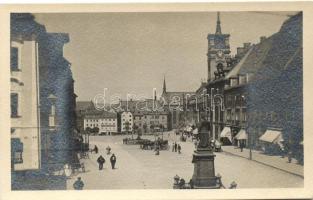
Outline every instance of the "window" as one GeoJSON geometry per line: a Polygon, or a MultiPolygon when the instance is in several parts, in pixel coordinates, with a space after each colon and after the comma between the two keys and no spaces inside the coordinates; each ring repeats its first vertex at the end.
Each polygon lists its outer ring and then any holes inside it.
{"type": "Polygon", "coordinates": [[[247,121],[247,118],[246,109],[243,109],[242,112],[242,121],[245,122],[247,121]]]}
{"type": "Polygon", "coordinates": [[[11,71],[18,71],[18,48],[14,47],[11,47],[11,71]]]}
{"type": "Polygon", "coordinates": [[[18,94],[16,93],[12,93],[11,96],[11,117],[18,117],[18,94]]]}
{"type": "Polygon", "coordinates": [[[235,120],[238,121],[239,121],[240,117],[240,110],[238,109],[236,109],[235,114],[235,120]]]}

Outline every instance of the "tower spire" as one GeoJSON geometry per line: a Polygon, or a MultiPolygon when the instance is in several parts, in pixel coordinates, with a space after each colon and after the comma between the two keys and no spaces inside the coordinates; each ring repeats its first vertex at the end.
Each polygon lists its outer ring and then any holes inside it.
{"type": "Polygon", "coordinates": [[[216,33],[214,34],[222,34],[221,27],[220,16],[220,12],[217,12],[217,20],[216,29],[216,33]]]}
{"type": "Polygon", "coordinates": [[[163,93],[166,93],[166,85],[165,74],[164,76],[163,89],[163,93]]]}

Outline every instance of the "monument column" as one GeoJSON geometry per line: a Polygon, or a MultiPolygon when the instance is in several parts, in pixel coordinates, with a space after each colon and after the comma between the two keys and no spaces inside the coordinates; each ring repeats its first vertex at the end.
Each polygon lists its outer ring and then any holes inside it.
{"type": "Polygon", "coordinates": [[[211,138],[210,134],[210,123],[204,118],[206,117],[202,117],[202,121],[198,129],[199,131],[200,142],[199,143],[196,150],[194,151],[192,163],[194,163],[194,171],[192,179],[194,186],[195,189],[216,189],[220,188],[220,185],[218,179],[215,175],[215,171],[214,162],[215,155],[214,155],[211,147],[209,142],[209,138],[211,138]]]}

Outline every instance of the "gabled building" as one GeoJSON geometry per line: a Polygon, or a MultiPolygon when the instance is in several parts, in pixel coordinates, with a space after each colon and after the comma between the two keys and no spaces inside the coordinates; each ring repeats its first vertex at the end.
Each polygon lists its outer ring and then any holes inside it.
{"type": "Polygon", "coordinates": [[[10,42],[11,56],[11,119],[12,185],[12,189],[63,189],[66,187],[65,182],[65,177],[52,175],[66,164],[71,164],[72,159],[74,154],[73,149],[74,129],[76,125],[76,117],[75,112],[76,100],[76,96],[74,92],[74,82],[71,71],[71,65],[63,56],[63,47],[69,40],[69,35],[62,33],[47,33],[44,26],[36,22],[33,15],[28,13],[11,13],[11,38],[10,42]],[[55,181],[56,185],[52,184],[51,181],[55,181]],[[40,181],[33,181],[40,178],[40,181]]]}
{"type": "Polygon", "coordinates": [[[284,150],[289,151],[301,162],[303,161],[303,58],[302,51],[303,47],[302,30],[303,26],[302,15],[302,11],[285,21],[278,32],[272,36],[272,44],[265,57],[260,68],[256,72],[252,81],[248,86],[247,108],[249,112],[247,125],[249,134],[251,137],[251,145],[257,147],[264,145],[269,148],[271,152],[284,150]]]}
{"type": "Polygon", "coordinates": [[[268,38],[260,37],[260,43],[248,47],[250,49],[246,49],[244,54],[241,53],[241,49],[237,54],[243,55],[240,60],[224,78],[225,82],[224,89],[224,103],[225,111],[224,126],[222,131],[219,136],[224,143],[228,143],[232,142],[237,145],[238,140],[243,140],[244,143],[247,143],[248,136],[246,131],[247,113],[247,98],[248,96],[247,85],[252,81],[255,74],[261,67],[264,59],[272,45],[273,37],[268,38]],[[228,141],[224,139],[227,137],[228,141]]]}

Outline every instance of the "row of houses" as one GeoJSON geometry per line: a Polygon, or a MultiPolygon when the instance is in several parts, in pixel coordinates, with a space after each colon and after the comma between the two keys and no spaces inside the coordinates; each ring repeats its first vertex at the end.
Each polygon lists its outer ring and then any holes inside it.
{"type": "Polygon", "coordinates": [[[203,83],[195,93],[187,102],[188,108],[185,113],[185,121],[190,121],[199,122],[201,115],[210,121],[212,137],[223,142],[231,144],[237,144],[238,140],[244,142],[246,146],[258,149],[262,149],[270,153],[291,151],[290,152],[301,161],[303,160],[303,86],[302,82],[303,78],[302,47],[302,12],[288,18],[282,25],[279,31],[269,37],[260,37],[259,43],[255,44],[246,43],[241,47],[237,48],[237,54],[230,57],[229,34],[222,34],[219,13],[216,28],[216,34],[208,34],[208,81],[203,83]],[[200,98],[202,94],[207,94],[207,98],[200,98]]]}
{"type": "Polygon", "coordinates": [[[69,42],[69,35],[65,33],[48,33],[43,25],[36,22],[35,18],[32,14],[24,13],[11,13],[11,36],[10,40],[11,58],[10,66],[11,78],[11,158],[12,190],[39,189],[66,189],[66,181],[65,177],[59,176],[54,176],[54,173],[64,166],[72,161],[75,154],[73,151],[73,143],[75,135],[76,118],[75,114],[76,96],[74,92],[74,82],[71,70],[71,64],[63,56],[63,46],[69,42]]]}
{"type": "Polygon", "coordinates": [[[168,130],[168,116],[167,112],[159,110],[154,110],[138,109],[138,105],[143,102],[141,101],[130,100],[126,105],[126,101],[121,100],[119,104],[120,105],[117,110],[112,109],[104,110],[97,110],[96,107],[92,101],[86,102],[77,102],[77,110],[76,108],[77,116],[78,128],[81,132],[90,131],[96,128],[96,132],[100,134],[112,134],[130,132],[135,132],[148,133],[161,130],[168,130]]]}

